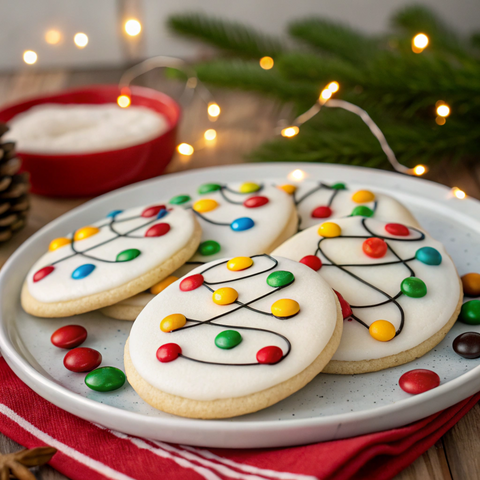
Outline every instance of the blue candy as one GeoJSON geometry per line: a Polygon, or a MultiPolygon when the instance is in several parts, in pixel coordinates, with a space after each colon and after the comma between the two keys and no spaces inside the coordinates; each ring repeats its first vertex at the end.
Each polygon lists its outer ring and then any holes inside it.
{"type": "Polygon", "coordinates": [[[251,218],[247,217],[242,217],[233,221],[230,226],[232,230],[237,231],[244,231],[249,229],[253,227],[254,226],[254,222],[251,218]]]}
{"type": "Polygon", "coordinates": [[[76,280],[82,279],[86,277],[91,274],[96,267],[92,264],[85,264],[78,267],[74,270],[72,274],[72,278],[76,280]]]}
{"type": "Polygon", "coordinates": [[[442,261],[442,257],[439,251],[432,247],[422,247],[416,251],[415,258],[421,262],[428,265],[440,265],[442,261]]]}
{"type": "Polygon", "coordinates": [[[165,209],[161,209],[158,214],[157,217],[157,219],[161,219],[162,218],[168,214],[168,211],[165,209]]]}
{"type": "Polygon", "coordinates": [[[115,210],[111,211],[111,212],[107,214],[107,218],[114,218],[119,214],[123,212],[123,210],[115,210]]]}

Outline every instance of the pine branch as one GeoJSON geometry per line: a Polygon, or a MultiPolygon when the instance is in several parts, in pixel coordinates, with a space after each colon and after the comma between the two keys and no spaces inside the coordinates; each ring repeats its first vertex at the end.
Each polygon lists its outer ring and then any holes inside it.
{"type": "Polygon", "coordinates": [[[242,25],[236,22],[222,20],[199,13],[190,13],[188,14],[179,14],[171,16],[168,21],[168,26],[175,32],[184,36],[195,38],[227,52],[231,52],[247,58],[253,58],[258,59],[264,56],[268,56],[275,57],[285,50],[281,41],[273,37],[265,35],[251,28],[242,25]]]}

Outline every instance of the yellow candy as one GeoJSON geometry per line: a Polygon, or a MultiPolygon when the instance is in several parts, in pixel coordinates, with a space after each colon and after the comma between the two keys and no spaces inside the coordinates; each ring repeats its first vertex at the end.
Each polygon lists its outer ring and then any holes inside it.
{"type": "Polygon", "coordinates": [[[239,271],[244,270],[252,266],[253,264],[253,260],[249,257],[235,257],[228,261],[227,266],[227,268],[231,271],[239,271]]]}
{"type": "Polygon", "coordinates": [[[396,333],[395,328],[393,324],[385,320],[377,320],[370,325],[369,330],[371,336],[375,339],[379,341],[386,342],[391,340],[395,337],[396,333]]]}
{"type": "Polygon", "coordinates": [[[300,310],[299,304],[295,300],[287,299],[280,299],[273,303],[271,307],[271,311],[274,316],[283,318],[290,317],[297,314],[300,310]]]}
{"type": "Polygon", "coordinates": [[[177,280],[178,280],[178,277],[173,276],[169,276],[156,284],[150,288],[150,293],[154,294],[152,295],[156,295],[158,294],[169,286],[177,280]]]}
{"type": "Polygon", "coordinates": [[[352,195],[352,200],[357,203],[365,203],[370,202],[375,200],[375,195],[371,191],[365,190],[359,190],[352,195]]]}
{"type": "Polygon", "coordinates": [[[160,326],[161,331],[166,332],[170,332],[178,329],[183,327],[186,323],[186,317],[181,314],[171,314],[166,317],[161,321],[160,326]]]}
{"type": "Polygon", "coordinates": [[[212,298],[214,302],[219,305],[227,305],[231,304],[236,301],[238,297],[238,293],[235,289],[228,287],[224,287],[218,289],[213,293],[212,298]]]}
{"type": "Polygon", "coordinates": [[[196,201],[193,205],[193,209],[198,212],[201,213],[212,211],[218,207],[218,202],[212,199],[204,199],[196,201]]]}
{"type": "Polygon", "coordinates": [[[341,235],[341,227],[337,224],[333,222],[323,222],[318,229],[318,234],[323,237],[327,237],[329,238],[333,237],[337,237],[341,235]]]}
{"type": "Polygon", "coordinates": [[[294,185],[288,184],[284,184],[286,185],[279,186],[278,188],[286,192],[286,193],[292,195],[296,190],[298,188],[294,185]]]}
{"type": "Polygon", "coordinates": [[[242,184],[239,189],[240,193],[250,193],[258,191],[260,188],[261,187],[257,184],[252,182],[246,182],[242,184]]]}
{"type": "Polygon", "coordinates": [[[49,251],[53,251],[55,250],[71,243],[71,239],[69,239],[64,237],[60,237],[51,241],[49,247],[49,251]]]}
{"type": "Polygon", "coordinates": [[[87,226],[76,231],[74,236],[74,240],[77,241],[85,239],[90,237],[100,232],[100,231],[97,227],[87,226]]]}

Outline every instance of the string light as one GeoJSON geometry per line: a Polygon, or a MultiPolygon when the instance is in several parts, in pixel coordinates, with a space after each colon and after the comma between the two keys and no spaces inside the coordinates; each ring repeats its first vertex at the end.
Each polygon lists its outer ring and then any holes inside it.
{"type": "Polygon", "coordinates": [[[87,35],[84,33],[80,32],[74,35],[74,42],[76,46],[80,49],[83,49],[87,45],[89,40],[87,35]]]}
{"type": "Polygon", "coordinates": [[[214,140],[216,138],[217,134],[216,130],[212,129],[209,129],[205,131],[204,136],[205,140],[210,141],[214,140]]]}
{"type": "Polygon", "coordinates": [[[449,116],[450,112],[450,110],[449,106],[445,104],[442,104],[438,106],[436,110],[438,116],[445,117],[449,116]]]}
{"type": "Polygon", "coordinates": [[[426,34],[420,33],[419,32],[412,40],[412,51],[415,53],[422,53],[424,49],[428,46],[429,40],[429,39],[426,34]]]}
{"type": "Polygon", "coordinates": [[[451,190],[452,193],[456,198],[461,199],[465,199],[467,195],[466,194],[464,191],[457,187],[453,187],[451,190]]]}
{"type": "Polygon", "coordinates": [[[122,94],[118,96],[117,101],[118,106],[122,108],[126,108],[130,106],[131,102],[131,100],[129,96],[124,94],[122,94]]]}
{"type": "Polygon", "coordinates": [[[330,83],[326,87],[332,94],[337,92],[338,91],[340,87],[338,83],[339,82],[334,81],[330,83]]]}
{"type": "Polygon", "coordinates": [[[194,148],[190,144],[184,143],[182,143],[177,146],[177,151],[182,155],[187,156],[191,156],[194,152],[194,148]]]}
{"type": "Polygon", "coordinates": [[[307,176],[306,172],[300,169],[296,169],[294,170],[288,174],[287,178],[291,181],[295,181],[300,182],[304,180],[307,176]]]}
{"type": "Polygon", "coordinates": [[[413,173],[418,176],[422,176],[423,175],[428,171],[427,167],[421,164],[419,164],[413,168],[413,173]]]}
{"type": "Polygon", "coordinates": [[[28,50],[23,53],[23,59],[25,63],[31,65],[36,63],[38,58],[37,53],[31,50],[28,50]]]}
{"type": "Polygon", "coordinates": [[[210,102],[208,105],[207,112],[208,110],[208,115],[215,118],[219,116],[221,111],[219,105],[214,102],[210,102]]]}
{"type": "Polygon", "coordinates": [[[268,56],[264,56],[266,57],[262,57],[259,62],[261,68],[265,70],[269,70],[273,68],[274,64],[274,59],[268,56]]]}
{"type": "Polygon", "coordinates": [[[53,29],[48,31],[47,31],[45,35],[45,39],[46,43],[53,45],[57,44],[60,42],[61,38],[61,33],[58,31],[53,29]]]}
{"type": "Polygon", "coordinates": [[[138,20],[134,19],[130,19],[125,23],[124,28],[126,33],[130,36],[136,36],[140,33],[142,29],[142,25],[141,24],[138,20]]]}
{"type": "Polygon", "coordinates": [[[331,98],[332,95],[332,91],[328,89],[328,87],[321,91],[320,97],[319,99],[321,103],[324,103],[331,98]]]}
{"type": "Polygon", "coordinates": [[[299,133],[299,127],[297,126],[290,126],[281,130],[281,135],[284,137],[290,138],[293,137],[299,133]]]}

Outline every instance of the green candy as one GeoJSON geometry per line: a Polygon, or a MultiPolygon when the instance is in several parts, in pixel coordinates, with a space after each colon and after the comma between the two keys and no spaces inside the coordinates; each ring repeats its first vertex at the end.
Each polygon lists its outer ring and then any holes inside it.
{"type": "Polygon", "coordinates": [[[198,253],[204,256],[208,256],[213,255],[217,253],[221,250],[220,244],[217,242],[213,240],[208,240],[201,243],[198,248],[198,253]]]}
{"type": "Polygon", "coordinates": [[[463,304],[461,310],[459,319],[464,323],[471,325],[480,325],[480,300],[472,300],[463,304]]]}
{"type": "Polygon", "coordinates": [[[117,368],[108,366],[98,368],[89,373],[85,378],[85,383],[90,389],[101,392],[106,392],[116,390],[120,388],[125,384],[126,378],[125,373],[117,368]]]}
{"type": "Polygon", "coordinates": [[[373,210],[366,206],[361,205],[354,208],[351,215],[354,216],[372,217],[374,214],[373,210]]]}
{"type": "Polygon", "coordinates": [[[217,335],[215,339],[215,344],[218,348],[225,349],[230,349],[235,347],[242,342],[242,337],[240,333],[234,330],[225,330],[217,335]]]}
{"type": "Polygon", "coordinates": [[[201,185],[198,189],[198,193],[200,194],[204,194],[220,190],[222,187],[221,185],[212,183],[208,183],[201,185]]]}
{"type": "Polygon", "coordinates": [[[332,185],[331,186],[332,189],[340,190],[344,190],[346,189],[346,185],[343,183],[336,183],[332,185]]]}
{"type": "Polygon", "coordinates": [[[277,271],[272,273],[268,276],[266,281],[269,286],[277,288],[286,286],[290,284],[294,281],[295,277],[291,272],[285,271],[277,271]]]}
{"type": "Polygon", "coordinates": [[[116,262],[125,262],[130,261],[136,258],[141,254],[140,250],[136,249],[128,249],[119,253],[116,258],[116,262]]]}
{"type": "Polygon", "coordinates": [[[402,293],[409,297],[418,298],[424,297],[427,293],[427,288],[424,282],[420,279],[416,277],[410,277],[403,280],[401,284],[401,289],[402,293]]]}
{"type": "Polygon", "coordinates": [[[186,195],[179,195],[170,199],[169,203],[172,204],[178,205],[183,204],[191,200],[190,196],[186,195]]]}

